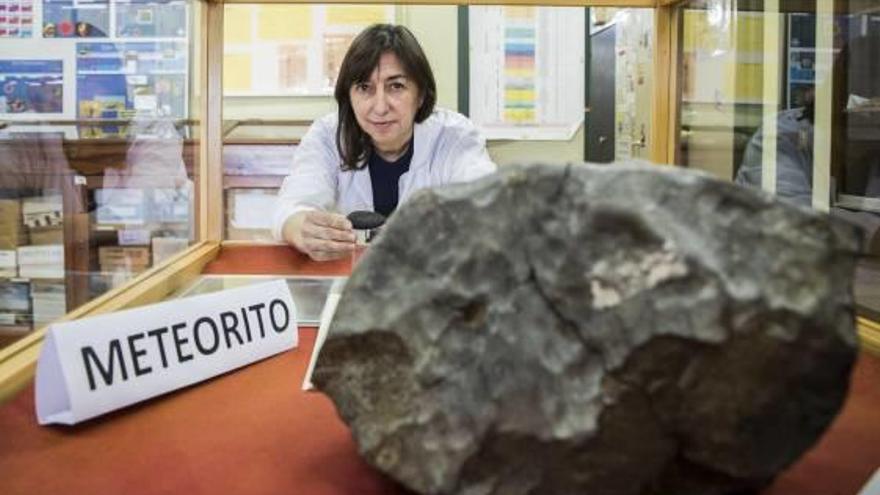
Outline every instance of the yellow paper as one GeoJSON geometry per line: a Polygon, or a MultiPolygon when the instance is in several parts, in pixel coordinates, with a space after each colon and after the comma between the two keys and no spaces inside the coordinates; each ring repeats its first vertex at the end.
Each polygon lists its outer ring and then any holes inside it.
{"type": "Polygon", "coordinates": [[[505,109],[504,114],[505,120],[512,123],[525,123],[534,121],[535,115],[534,110],[528,109],[505,109]]]}
{"type": "Polygon", "coordinates": [[[311,7],[307,5],[260,5],[258,16],[258,30],[257,35],[260,40],[269,41],[309,39],[312,35],[312,26],[311,7]]]}
{"type": "Polygon", "coordinates": [[[745,101],[754,102],[761,100],[763,91],[763,65],[752,63],[738,63],[736,66],[736,99],[741,102],[745,101]]]}
{"type": "Polygon", "coordinates": [[[248,91],[252,89],[252,73],[251,56],[248,54],[225,54],[223,68],[223,87],[224,91],[248,91]]]}
{"type": "Polygon", "coordinates": [[[535,102],[535,92],[532,90],[528,90],[507,89],[505,92],[505,100],[509,102],[535,102]]]}
{"type": "Polygon", "coordinates": [[[505,16],[509,19],[530,19],[534,18],[534,7],[515,7],[509,6],[504,8],[504,12],[505,16]]]}
{"type": "Polygon", "coordinates": [[[763,16],[749,15],[742,13],[737,18],[737,45],[739,50],[747,52],[756,53],[763,51],[763,16]]]}
{"type": "Polygon", "coordinates": [[[226,5],[224,13],[224,43],[240,43],[244,44],[251,43],[253,37],[251,17],[252,16],[253,6],[241,5],[226,5]]]}
{"type": "Polygon", "coordinates": [[[326,21],[328,25],[359,25],[366,26],[377,23],[384,23],[389,21],[386,15],[386,7],[381,5],[360,6],[328,5],[326,8],[326,21]]]}

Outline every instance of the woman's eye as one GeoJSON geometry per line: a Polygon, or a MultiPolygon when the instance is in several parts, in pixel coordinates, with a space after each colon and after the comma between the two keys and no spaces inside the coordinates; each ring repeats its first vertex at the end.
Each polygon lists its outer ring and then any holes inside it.
{"type": "Polygon", "coordinates": [[[365,92],[369,90],[369,85],[366,83],[358,83],[355,85],[355,89],[360,92],[365,92]]]}
{"type": "Polygon", "coordinates": [[[405,85],[399,82],[395,82],[391,84],[391,89],[395,91],[399,91],[405,89],[405,85]]]}

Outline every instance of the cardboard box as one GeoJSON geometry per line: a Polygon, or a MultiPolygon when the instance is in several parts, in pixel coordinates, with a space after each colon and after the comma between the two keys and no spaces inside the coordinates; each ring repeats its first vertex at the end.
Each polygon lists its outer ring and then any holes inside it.
{"type": "Polygon", "coordinates": [[[153,264],[154,266],[177,253],[185,249],[189,246],[189,241],[187,238],[179,237],[154,237],[151,241],[153,257],[153,264]]]}
{"type": "Polygon", "coordinates": [[[22,198],[22,220],[25,225],[29,227],[46,227],[50,226],[61,225],[62,221],[63,203],[60,195],[52,195],[27,198],[22,198]]]}
{"type": "Polygon", "coordinates": [[[150,266],[151,254],[149,247],[115,246],[103,246],[98,248],[99,263],[103,268],[122,267],[145,268],[150,266]]]}
{"type": "Polygon", "coordinates": [[[59,225],[58,226],[46,227],[33,227],[28,229],[28,235],[31,245],[39,245],[60,244],[64,244],[64,233],[63,226],[59,225]]]}
{"type": "Polygon", "coordinates": [[[28,323],[17,325],[0,325],[0,337],[18,336],[27,334],[34,328],[31,327],[30,320],[28,320],[28,323]]]}
{"type": "Polygon", "coordinates": [[[274,241],[271,231],[271,222],[277,203],[277,189],[245,189],[228,189],[227,194],[226,219],[226,240],[274,241]]]}
{"type": "Polygon", "coordinates": [[[13,224],[22,224],[22,220],[21,201],[18,199],[0,199],[0,226],[5,226],[13,224]]]}
{"type": "Polygon", "coordinates": [[[0,199],[0,249],[9,250],[28,243],[28,236],[25,226],[22,221],[21,202],[19,199],[0,199]]]}

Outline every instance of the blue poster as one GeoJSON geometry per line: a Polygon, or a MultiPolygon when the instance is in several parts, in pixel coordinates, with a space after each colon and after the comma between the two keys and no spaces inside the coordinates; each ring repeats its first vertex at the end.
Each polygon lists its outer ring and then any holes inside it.
{"type": "Polygon", "coordinates": [[[43,38],[68,37],[92,38],[99,37],[107,37],[109,33],[110,16],[109,11],[109,0],[43,0],[43,21],[42,34],[43,38]]]}
{"type": "Polygon", "coordinates": [[[185,42],[132,42],[120,43],[98,42],[77,43],[77,114],[79,118],[130,119],[138,113],[157,117],[186,118],[187,46],[185,42]]]}
{"type": "Polygon", "coordinates": [[[184,0],[117,0],[116,7],[116,35],[121,38],[159,37],[185,38],[187,34],[187,6],[184,0]]]}
{"type": "Polygon", "coordinates": [[[61,113],[63,109],[63,62],[59,60],[0,60],[0,86],[3,90],[0,94],[0,114],[41,113],[61,113]]]}

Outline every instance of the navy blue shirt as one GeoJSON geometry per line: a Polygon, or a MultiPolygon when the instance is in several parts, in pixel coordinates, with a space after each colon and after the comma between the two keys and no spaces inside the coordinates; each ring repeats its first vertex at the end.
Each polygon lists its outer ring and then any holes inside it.
{"type": "Polygon", "coordinates": [[[414,141],[410,140],[408,150],[394,162],[387,162],[373,150],[368,161],[373,195],[374,211],[387,217],[396,209],[399,198],[399,179],[401,175],[408,171],[413,155],[414,141]]]}

